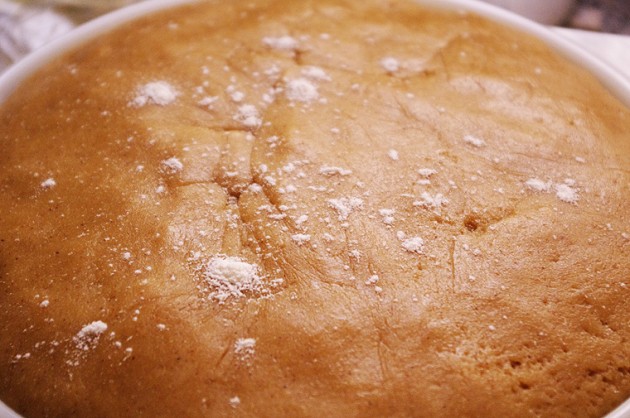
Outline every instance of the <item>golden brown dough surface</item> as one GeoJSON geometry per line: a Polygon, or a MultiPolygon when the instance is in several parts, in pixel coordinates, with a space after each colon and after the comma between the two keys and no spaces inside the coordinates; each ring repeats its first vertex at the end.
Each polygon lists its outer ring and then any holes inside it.
{"type": "Polygon", "coordinates": [[[537,41],[471,15],[426,10],[406,1],[345,1],[216,0],[161,13],[132,23],[54,62],[22,85],[0,110],[0,398],[26,416],[203,416],[415,417],[602,416],[630,395],[630,114],[589,75],[560,58],[537,41]]]}

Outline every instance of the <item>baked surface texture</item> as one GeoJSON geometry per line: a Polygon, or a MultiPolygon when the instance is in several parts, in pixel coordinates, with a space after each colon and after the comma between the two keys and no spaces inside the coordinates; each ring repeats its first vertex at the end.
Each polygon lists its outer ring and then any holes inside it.
{"type": "Polygon", "coordinates": [[[533,39],[470,14],[430,10],[404,1],[252,1],[208,1],[159,13],[128,24],[55,61],[29,79],[0,107],[0,398],[25,416],[152,416],[597,417],[606,414],[630,395],[630,111],[605,91],[595,79],[533,39]]]}

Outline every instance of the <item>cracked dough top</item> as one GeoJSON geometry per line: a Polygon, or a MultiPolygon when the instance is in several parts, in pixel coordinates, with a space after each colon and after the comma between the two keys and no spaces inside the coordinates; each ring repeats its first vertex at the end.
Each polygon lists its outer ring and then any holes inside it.
{"type": "Polygon", "coordinates": [[[430,11],[407,1],[210,1],[156,14],[127,25],[59,59],[25,82],[0,110],[0,398],[25,415],[130,416],[601,416],[630,395],[630,113],[585,72],[554,54],[536,40],[469,14],[430,11]]]}

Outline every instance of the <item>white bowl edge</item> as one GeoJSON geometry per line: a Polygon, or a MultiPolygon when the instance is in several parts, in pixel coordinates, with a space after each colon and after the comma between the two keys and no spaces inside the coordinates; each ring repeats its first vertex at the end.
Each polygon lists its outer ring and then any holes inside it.
{"type": "Polygon", "coordinates": [[[572,42],[560,36],[547,27],[509,11],[494,5],[477,0],[415,0],[416,2],[436,8],[460,10],[462,12],[472,12],[509,27],[534,36],[543,42],[553,50],[576,65],[586,69],[597,78],[602,85],[615,97],[630,108],[630,81],[617,70],[599,58],[572,42]]]}
{"type": "Polygon", "coordinates": [[[201,0],[151,0],[134,4],[111,12],[81,25],[47,44],[43,47],[31,53],[7,69],[0,77],[0,104],[4,102],[19,85],[23,81],[46,64],[66,52],[70,51],[123,24],[163,9],[196,2],[201,0]]]}
{"type": "MultiPolygon", "coordinates": [[[[476,0],[412,0],[418,3],[436,8],[456,10],[475,13],[538,38],[548,45],[556,52],[578,65],[588,70],[617,98],[630,108],[630,82],[615,69],[608,64],[577,45],[553,32],[549,28],[497,6],[476,0]]],[[[84,24],[24,58],[0,76],[0,104],[17,88],[21,82],[54,58],[83,44],[123,24],[156,11],[202,0],[150,0],[128,6],[112,12],[84,24]]]]}
{"type": "Polygon", "coordinates": [[[629,399],[612,411],[607,415],[603,418],[630,418],[630,399],[629,399]]]}

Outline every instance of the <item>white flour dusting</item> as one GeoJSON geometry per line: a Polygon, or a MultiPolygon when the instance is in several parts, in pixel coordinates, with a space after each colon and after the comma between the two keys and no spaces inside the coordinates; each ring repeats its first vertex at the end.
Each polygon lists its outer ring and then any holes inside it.
{"type": "Polygon", "coordinates": [[[553,183],[552,181],[546,182],[536,178],[531,178],[524,183],[528,188],[538,192],[543,192],[548,193],[554,191],[557,198],[564,202],[574,204],[578,203],[579,197],[578,190],[574,187],[576,182],[572,179],[565,179],[563,183],[553,183]]]}
{"type": "Polygon", "coordinates": [[[141,107],[150,104],[155,104],[161,106],[165,106],[175,101],[179,94],[173,86],[164,81],[157,81],[148,83],[139,87],[137,90],[135,98],[129,104],[134,107],[141,107]]]}
{"type": "Polygon", "coordinates": [[[470,135],[466,135],[463,139],[464,142],[478,148],[480,148],[486,145],[486,143],[484,140],[474,136],[470,135]]]}
{"type": "Polygon", "coordinates": [[[417,171],[419,175],[425,178],[428,178],[438,173],[437,170],[430,168],[420,168],[422,169],[418,169],[417,171]]]}
{"type": "Polygon", "coordinates": [[[285,94],[287,98],[291,101],[295,101],[305,103],[309,103],[319,98],[319,95],[317,86],[309,80],[305,78],[296,78],[298,79],[289,80],[286,84],[286,89],[285,94]]]}
{"type": "Polygon", "coordinates": [[[380,279],[378,275],[373,275],[369,277],[365,282],[366,285],[374,285],[374,291],[377,293],[381,293],[383,290],[380,286],[376,285],[379,281],[380,279]]]}
{"type": "Polygon", "coordinates": [[[250,360],[254,356],[255,352],[256,339],[252,338],[240,338],[235,341],[234,347],[234,351],[237,356],[240,360],[245,361],[250,360]]]}
{"type": "Polygon", "coordinates": [[[268,294],[270,289],[278,285],[282,281],[276,280],[268,282],[261,275],[260,269],[258,265],[249,263],[245,260],[238,257],[222,255],[217,255],[210,258],[205,264],[201,265],[200,270],[203,282],[208,288],[207,298],[220,304],[224,303],[231,298],[236,299],[244,297],[248,295],[263,295],[268,294]]]}
{"type": "Polygon", "coordinates": [[[329,206],[333,208],[338,214],[338,219],[341,221],[347,220],[347,219],[351,212],[358,208],[362,207],[363,203],[362,199],[354,197],[349,198],[343,197],[345,198],[333,199],[328,199],[329,206]]]}
{"type": "Polygon", "coordinates": [[[422,253],[424,245],[424,241],[422,238],[418,237],[414,237],[410,238],[404,239],[401,245],[406,251],[419,254],[422,253]]]}
{"type": "Polygon", "coordinates": [[[432,195],[427,192],[423,192],[421,195],[419,200],[413,202],[413,206],[426,208],[429,209],[433,209],[439,212],[440,208],[448,203],[448,199],[444,197],[441,193],[439,193],[432,195]]]}
{"type": "Polygon", "coordinates": [[[531,178],[525,182],[525,185],[529,188],[533,190],[541,192],[545,191],[546,192],[550,190],[552,183],[550,182],[545,182],[537,178],[531,178]]]}
{"type": "Polygon", "coordinates": [[[395,220],[393,215],[395,214],[395,210],[387,208],[384,208],[379,210],[379,214],[383,217],[382,221],[387,225],[391,225],[394,221],[395,220]]]}
{"type": "Polygon", "coordinates": [[[380,280],[378,275],[373,275],[369,277],[365,282],[366,285],[370,285],[378,283],[379,279],[380,280]]]}
{"type": "Polygon", "coordinates": [[[212,108],[213,104],[218,100],[218,96],[206,96],[197,102],[199,106],[203,106],[208,108],[212,108]]]}
{"type": "Polygon", "coordinates": [[[256,107],[250,104],[245,104],[238,107],[238,111],[233,117],[233,119],[248,128],[255,129],[262,125],[262,120],[256,107]]]}
{"type": "Polygon", "coordinates": [[[567,184],[556,184],[555,189],[556,195],[561,201],[569,203],[575,203],[579,200],[579,196],[576,189],[567,184]]]}
{"type": "Polygon", "coordinates": [[[108,328],[107,324],[102,321],[98,320],[86,325],[73,337],[73,341],[78,349],[81,350],[86,351],[96,346],[101,336],[108,328]]]}
{"type": "Polygon", "coordinates": [[[380,65],[389,73],[393,73],[399,70],[400,66],[400,64],[398,60],[392,57],[386,57],[380,60],[380,65]]]}
{"type": "Polygon", "coordinates": [[[303,75],[314,80],[321,81],[330,81],[331,79],[330,77],[322,68],[314,66],[309,66],[301,70],[302,75],[303,75]]]}
{"type": "Polygon", "coordinates": [[[273,49],[287,51],[293,51],[297,49],[299,45],[298,41],[294,38],[290,36],[282,36],[280,37],[264,37],[262,41],[264,45],[265,45],[273,49]]]}
{"type": "Polygon", "coordinates": [[[183,170],[184,166],[183,165],[179,159],[175,157],[172,157],[162,161],[161,163],[163,171],[164,171],[169,174],[174,174],[183,170]]]}
{"type": "Polygon", "coordinates": [[[41,183],[41,187],[45,189],[49,189],[54,187],[58,184],[57,183],[53,178],[49,178],[47,179],[41,183]]]}
{"type": "Polygon", "coordinates": [[[332,176],[337,174],[343,176],[347,176],[353,173],[351,172],[353,171],[339,167],[327,166],[322,166],[319,171],[320,174],[328,176],[332,176]]]}
{"type": "Polygon", "coordinates": [[[301,246],[305,244],[310,241],[311,237],[311,235],[307,234],[295,234],[291,237],[294,242],[296,242],[298,246],[301,246]]]}
{"type": "Polygon", "coordinates": [[[241,401],[239,397],[237,396],[235,396],[231,398],[230,397],[229,402],[230,406],[234,408],[238,407],[241,403],[241,401]]]}

